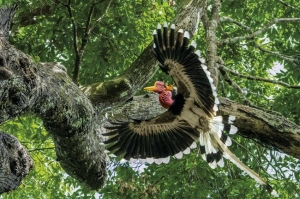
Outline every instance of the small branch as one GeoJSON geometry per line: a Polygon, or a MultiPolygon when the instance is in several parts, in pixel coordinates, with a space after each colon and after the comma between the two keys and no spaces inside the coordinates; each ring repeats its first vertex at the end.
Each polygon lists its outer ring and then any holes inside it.
{"type": "Polygon", "coordinates": [[[248,31],[249,32],[253,33],[252,32],[252,31],[250,27],[245,25],[240,22],[233,19],[229,17],[222,17],[220,20],[220,22],[224,22],[228,21],[233,23],[248,31]]]}
{"type": "Polygon", "coordinates": [[[107,6],[105,11],[102,16],[97,19],[96,22],[97,23],[99,23],[101,21],[108,11],[110,7],[112,0],[110,0],[107,6]]]}
{"type": "Polygon", "coordinates": [[[239,42],[240,41],[248,39],[252,39],[258,35],[262,34],[264,32],[270,27],[275,24],[281,22],[299,22],[300,20],[300,18],[275,18],[266,24],[260,29],[256,31],[251,34],[244,36],[243,36],[221,40],[218,43],[218,45],[233,43],[239,42]]]}
{"type": "Polygon", "coordinates": [[[300,9],[293,6],[281,0],[278,1],[280,2],[284,5],[290,8],[295,10],[300,11],[300,9]]]}
{"type": "Polygon", "coordinates": [[[80,56],[79,55],[78,43],[77,26],[75,22],[74,17],[71,6],[71,0],[68,0],[68,4],[60,3],[62,4],[67,8],[72,25],[73,35],[73,40],[74,38],[73,45],[75,53],[75,66],[73,71],[73,75],[72,79],[75,84],[78,84],[78,76],[79,70],[78,61],[80,56]]]}
{"type": "Polygon", "coordinates": [[[249,76],[241,74],[230,69],[224,66],[220,66],[219,69],[225,71],[226,71],[235,76],[236,76],[247,79],[252,80],[264,82],[275,84],[283,86],[287,88],[300,89],[300,86],[298,85],[295,86],[287,84],[287,83],[276,80],[273,80],[265,78],[257,77],[253,76],[249,76]]]}
{"type": "MultiPolygon", "coordinates": [[[[100,3],[101,2],[94,3],[91,5],[87,19],[85,27],[85,30],[82,39],[80,47],[78,47],[78,41],[77,28],[71,8],[71,4],[70,0],[69,0],[68,4],[62,4],[68,8],[69,15],[71,19],[73,27],[74,44],[75,56],[75,64],[73,72],[73,75],[72,79],[74,83],[78,85],[78,81],[80,66],[85,48],[88,42],[89,36],[92,30],[94,29],[95,25],[91,27],[92,18],[94,11],[96,5],[100,3]]],[[[99,19],[96,20],[96,23],[100,23],[99,22],[105,15],[108,11],[109,8],[112,1],[113,0],[110,0],[106,9],[99,19]]]]}
{"type": "Polygon", "coordinates": [[[283,55],[278,52],[276,52],[265,49],[260,45],[256,43],[255,42],[255,46],[260,50],[267,53],[277,56],[281,58],[294,64],[295,66],[295,64],[298,65],[298,64],[300,61],[300,60],[299,60],[296,58],[295,58],[292,56],[283,55]]]}
{"type": "Polygon", "coordinates": [[[251,106],[252,107],[256,107],[245,95],[245,93],[241,87],[235,82],[230,78],[225,70],[223,70],[223,67],[219,67],[219,69],[225,81],[236,90],[239,95],[243,100],[245,105],[251,106]]]}
{"type": "Polygon", "coordinates": [[[29,150],[28,149],[29,152],[38,151],[50,149],[55,149],[55,147],[47,147],[45,148],[37,148],[29,150]]]}

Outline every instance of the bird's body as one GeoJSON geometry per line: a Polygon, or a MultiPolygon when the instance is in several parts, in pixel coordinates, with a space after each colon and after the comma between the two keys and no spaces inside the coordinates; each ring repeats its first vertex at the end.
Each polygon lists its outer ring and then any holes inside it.
{"type": "Polygon", "coordinates": [[[231,124],[235,121],[235,116],[215,116],[218,109],[219,100],[218,100],[215,86],[203,58],[200,58],[200,51],[195,51],[196,45],[193,41],[189,47],[189,33],[180,29],[175,38],[175,25],[171,25],[171,30],[169,34],[167,25],[165,22],[163,29],[160,24],[153,34],[154,38],[154,53],[159,63],[160,69],[172,77],[177,87],[177,94],[173,96],[171,91],[173,88],[160,81],[155,82],[154,86],[145,88],[146,90],[155,92],[159,94],[159,102],[167,111],[156,117],[146,121],[135,120],[130,122],[111,121],[113,127],[108,127],[111,131],[104,135],[111,136],[105,143],[109,145],[108,150],[117,156],[121,156],[126,160],[161,164],[169,162],[170,156],[181,158],[183,154],[189,154],[190,150],[196,147],[196,142],[199,142],[201,154],[204,160],[207,161],[210,167],[224,166],[223,156],[227,158],[240,168],[246,172],[258,182],[266,187],[270,192],[274,191],[270,186],[253,171],[239,160],[235,155],[231,153],[227,147],[233,144],[227,134],[233,134],[237,132],[237,128],[231,124]]]}

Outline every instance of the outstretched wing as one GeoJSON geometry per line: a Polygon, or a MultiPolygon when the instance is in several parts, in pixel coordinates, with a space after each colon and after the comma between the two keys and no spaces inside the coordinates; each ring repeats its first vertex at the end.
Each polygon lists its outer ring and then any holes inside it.
{"type": "Polygon", "coordinates": [[[113,126],[105,128],[112,130],[111,131],[103,135],[112,137],[103,143],[108,144],[107,150],[118,156],[120,156],[129,161],[136,161],[152,163],[154,162],[158,164],[163,163],[168,163],[170,156],[174,156],[177,158],[181,158],[183,153],[186,154],[190,153],[190,148],[195,148],[196,144],[195,141],[199,139],[199,133],[189,126],[187,122],[178,120],[177,116],[168,111],[160,115],[147,121],[142,121],[136,120],[132,122],[110,121],[113,126]]]}
{"type": "Polygon", "coordinates": [[[183,33],[182,29],[179,30],[177,34],[177,38],[175,38],[175,25],[171,24],[171,29],[169,34],[167,23],[164,23],[163,32],[160,23],[157,28],[153,33],[154,41],[154,52],[157,59],[160,63],[160,67],[163,71],[171,76],[175,82],[178,88],[178,93],[182,94],[186,98],[192,97],[195,101],[195,104],[203,109],[209,117],[215,116],[215,112],[218,110],[217,105],[219,103],[216,92],[216,88],[213,84],[213,80],[210,76],[210,72],[207,70],[207,66],[204,63],[204,59],[200,59],[200,51],[195,52],[196,44],[193,40],[192,45],[188,46],[189,40],[189,34],[187,31],[183,33]]]}

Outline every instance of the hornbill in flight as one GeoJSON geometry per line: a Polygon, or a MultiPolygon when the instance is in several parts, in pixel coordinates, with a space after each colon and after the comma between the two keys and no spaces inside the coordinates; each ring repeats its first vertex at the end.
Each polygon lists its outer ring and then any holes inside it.
{"type": "Polygon", "coordinates": [[[255,172],[241,162],[228,148],[232,143],[227,134],[233,134],[237,132],[237,128],[231,124],[235,121],[235,116],[215,116],[218,109],[219,100],[218,100],[215,86],[203,58],[200,58],[200,50],[195,51],[196,44],[193,40],[189,47],[189,33],[180,29],[175,37],[175,25],[172,23],[170,31],[166,22],[163,27],[159,24],[157,28],[153,33],[154,41],[153,48],[154,54],[159,62],[160,69],[172,77],[177,87],[177,94],[172,94],[173,87],[167,85],[160,81],[156,81],[154,86],[146,87],[145,90],[152,91],[159,94],[159,102],[167,111],[158,116],[148,120],[143,121],[134,119],[130,122],[126,121],[110,120],[113,125],[106,128],[111,130],[103,135],[110,136],[104,143],[108,145],[107,150],[112,152],[115,156],[121,156],[126,160],[133,162],[137,161],[160,164],[169,162],[170,156],[181,158],[183,154],[189,154],[191,149],[195,148],[198,141],[200,145],[200,151],[203,158],[213,168],[224,166],[223,156],[228,159],[262,185],[266,187],[272,194],[276,195],[276,191],[264,180],[255,172]]]}

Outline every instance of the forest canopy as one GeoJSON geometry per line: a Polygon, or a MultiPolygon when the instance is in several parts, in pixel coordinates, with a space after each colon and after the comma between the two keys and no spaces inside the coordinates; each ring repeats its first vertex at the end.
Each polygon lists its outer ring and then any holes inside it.
{"type": "MultiPolygon", "coordinates": [[[[82,88],[98,83],[114,81],[119,77],[136,75],[128,69],[152,42],[152,33],[158,23],[173,22],[182,8],[189,5],[190,1],[162,0],[136,0],[92,0],[88,1],[70,0],[54,0],[45,2],[41,0],[19,0],[18,5],[10,32],[9,41],[13,46],[31,57],[34,63],[47,63],[58,62],[66,68],[68,76],[74,83],[82,88]]],[[[218,82],[218,96],[240,104],[286,120],[299,125],[300,121],[300,20],[299,15],[300,3],[294,0],[232,1],[200,1],[206,4],[193,38],[204,57],[212,51],[208,44],[215,42],[216,54],[212,59],[218,64],[216,75],[218,82]],[[217,17],[218,23],[214,30],[208,29],[209,25],[217,17]]],[[[201,158],[198,149],[180,159],[171,158],[169,164],[155,165],[157,164],[120,163],[120,158],[111,157],[107,167],[108,175],[106,183],[102,189],[91,190],[65,172],[58,160],[52,135],[45,129],[44,122],[35,114],[28,113],[0,124],[0,130],[15,136],[27,149],[34,162],[34,168],[24,180],[18,189],[8,194],[2,194],[1,198],[154,198],[273,198],[252,179],[227,160],[224,167],[213,170],[201,158]]],[[[257,138],[250,136],[256,134],[255,130],[231,136],[234,144],[229,148],[242,161],[270,183],[282,198],[300,198],[300,172],[299,151],[287,153],[283,148],[278,148],[268,142],[269,136],[257,138]]],[[[157,80],[163,80],[171,85],[175,82],[155,66],[141,84],[132,88],[131,92],[113,103],[109,97],[98,108],[101,115],[112,108],[118,110],[124,101],[131,99],[132,95],[143,95],[147,94],[141,89],[143,85],[152,85],[157,80]]],[[[299,134],[295,144],[300,151],[300,130],[294,129],[299,134]]],[[[1,8],[14,2],[1,0],[1,8]]],[[[246,131],[242,126],[248,122],[239,121],[241,131],[246,131]]],[[[278,135],[277,142],[281,144],[282,135],[278,135]]],[[[256,118],[255,114],[246,116],[256,118]]],[[[272,121],[276,124],[283,121],[272,121]]],[[[268,127],[260,127],[267,131],[268,127]]]]}

